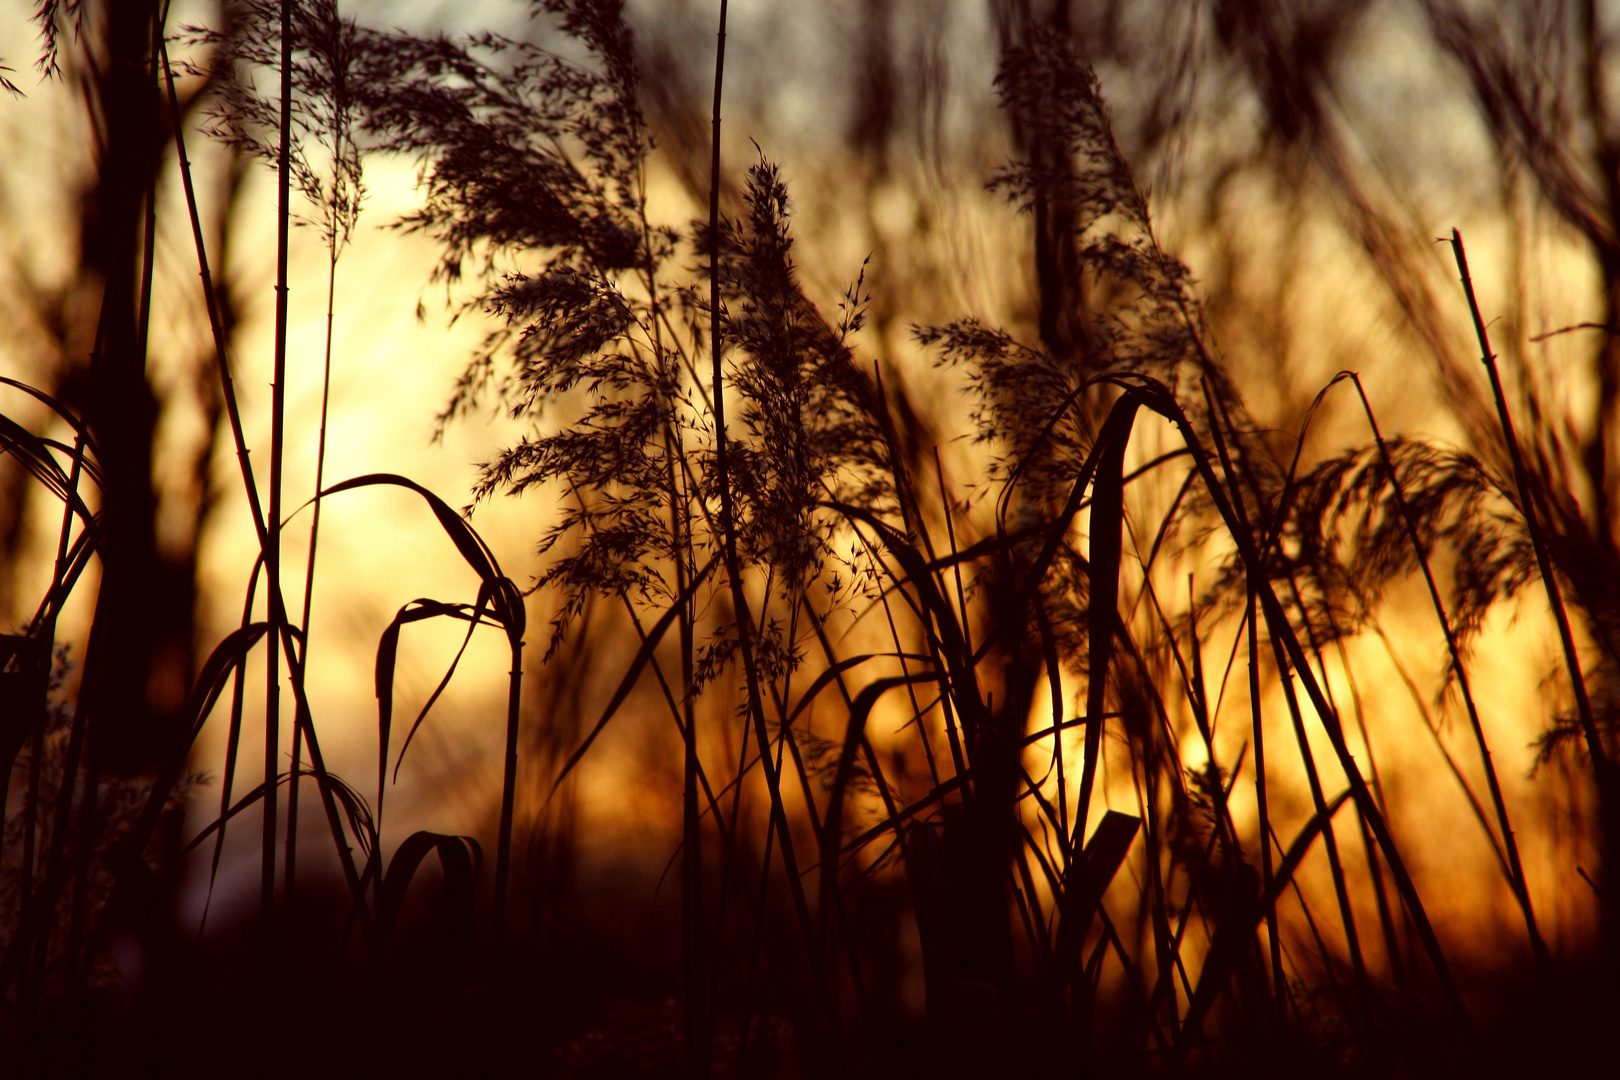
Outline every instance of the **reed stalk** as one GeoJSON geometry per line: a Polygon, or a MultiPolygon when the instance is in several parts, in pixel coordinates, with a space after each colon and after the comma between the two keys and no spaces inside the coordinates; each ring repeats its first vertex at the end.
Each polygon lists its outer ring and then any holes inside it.
{"type": "MultiPolygon", "coordinates": [[[[1550,955],[1538,929],[1518,848],[1490,750],[1486,739],[1459,642],[1448,615],[1400,478],[1359,376],[1351,372],[1349,377],[1355,388],[1389,479],[1393,496],[1404,524],[1445,640],[1451,664],[1484,770],[1509,875],[1509,882],[1521,911],[1538,974],[1544,985],[1550,985],[1552,976],[1550,955]]],[[[1498,395],[1498,404],[1506,418],[1505,402],[1498,395]]],[[[1493,393],[1501,389],[1493,372],[1493,393]]],[[[1529,495],[1521,489],[1521,498],[1529,495]]]]}
{"type": "Polygon", "coordinates": [[[1535,493],[1517,438],[1486,327],[1477,302],[1460,232],[1453,228],[1450,240],[1481,353],[1481,361],[1486,369],[1504,442],[1512,467],[1521,510],[1533,547],[1539,572],[1556,625],[1582,732],[1600,790],[1606,802],[1615,802],[1615,783],[1611,764],[1598,731],[1568,616],[1536,509],[1535,493]]]}

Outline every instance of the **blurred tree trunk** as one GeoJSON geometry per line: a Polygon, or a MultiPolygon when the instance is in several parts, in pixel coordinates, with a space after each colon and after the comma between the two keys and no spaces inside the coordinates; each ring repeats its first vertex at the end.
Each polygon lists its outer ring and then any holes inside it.
{"type": "Polygon", "coordinates": [[[120,0],[85,6],[77,29],[85,61],[79,84],[93,128],[95,174],[80,200],[77,280],[70,288],[100,297],[99,316],[89,357],[66,355],[56,391],[85,417],[99,447],[105,478],[106,547],[100,552],[102,573],[78,706],[95,725],[94,752],[101,767],[116,773],[140,772],[169,744],[193,674],[196,540],[210,504],[205,483],[220,404],[212,378],[197,379],[208,434],[190,468],[194,498],[160,503],[158,468],[172,467],[155,459],[157,427],[163,407],[149,377],[146,221],[171,135],[152,51],[161,5],[155,0],[120,0]],[[165,528],[178,542],[159,544],[160,511],[169,518],[165,528]]]}

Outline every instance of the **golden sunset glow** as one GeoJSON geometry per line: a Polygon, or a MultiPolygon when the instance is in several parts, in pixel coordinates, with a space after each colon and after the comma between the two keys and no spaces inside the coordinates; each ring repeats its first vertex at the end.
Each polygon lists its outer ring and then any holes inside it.
{"type": "Polygon", "coordinates": [[[1615,1001],[1620,825],[1620,131],[1611,119],[1612,4],[1147,3],[855,0],[806,5],[588,0],[466,4],[92,1],[13,6],[0,31],[0,222],[0,749],[10,753],[0,877],[0,1075],[402,1075],[805,1077],[1591,1075],[1615,1001]]]}

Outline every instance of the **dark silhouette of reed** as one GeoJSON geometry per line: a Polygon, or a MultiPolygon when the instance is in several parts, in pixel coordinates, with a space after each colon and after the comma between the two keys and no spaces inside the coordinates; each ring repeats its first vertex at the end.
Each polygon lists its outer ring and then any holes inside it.
{"type": "MultiPolygon", "coordinates": [[[[658,162],[641,51],[619,0],[540,0],[531,7],[545,41],[417,35],[357,25],[328,0],[246,0],[207,28],[169,26],[167,4],[44,4],[45,68],[57,67],[69,28],[95,57],[104,138],[92,262],[106,283],[80,398],[4,377],[4,394],[48,410],[71,444],[0,414],[0,449],[62,506],[53,573],[34,618],[0,641],[0,749],[8,763],[0,910],[0,1051],[16,1076],[122,1072],[630,1076],[1360,1075],[1490,1074],[1607,1048],[1588,1020],[1613,1002],[1615,798],[1610,489],[1611,345],[1601,350],[1597,423],[1574,455],[1532,392],[1529,434],[1518,433],[1457,231],[1450,237],[1495,410],[1451,388],[1471,450],[1384,436],[1360,377],[1337,376],[1302,410],[1288,450],[1256,421],[1188,268],[1166,249],[1068,13],[999,5],[997,94],[1015,156],[986,180],[1031,231],[1033,317],[1015,332],[971,316],[910,331],[967,397],[967,432],[865,347],[874,290],[863,264],[833,314],[815,305],[797,264],[789,178],[760,148],[743,171],[725,158],[727,11],[720,3],[703,180],[706,217],[680,229],[663,224],[648,189],[658,162]],[[489,410],[524,422],[527,434],[490,455],[465,508],[393,472],[331,481],[324,469],[339,260],[361,217],[367,154],[406,154],[420,167],[421,205],[393,225],[436,244],[435,281],[490,329],[436,419],[440,431],[489,410]],[[1496,860],[1523,933],[1500,946],[1505,971],[1531,971],[1543,1007],[1500,1029],[1522,998],[1452,958],[1379,757],[1397,733],[1366,723],[1351,650],[1410,576],[1421,575],[1487,790],[1423,717],[1496,860]],[[205,649],[178,704],[152,695],[155,642],[192,631],[173,611],[195,593],[154,584],[153,403],[146,375],[158,240],[181,237],[200,274],[216,425],[229,434],[258,544],[238,628],[205,649]],[[1596,803],[1598,959],[1548,941],[1469,672],[1489,611],[1534,585],[1546,590],[1576,711],[1541,724],[1543,756],[1584,751],[1596,803]],[[363,488],[393,492],[473,572],[476,592],[400,606],[375,646],[376,777],[339,777],[321,751],[333,723],[306,690],[321,505],[363,488]],[[649,701],[680,763],[679,853],[644,844],[679,877],[679,912],[648,906],[664,955],[611,958],[628,944],[591,938],[568,869],[591,841],[571,825],[576,776],[649,701]],[[385,850],[384,809],[404,759],[480,627],[500,631],[510,657],[492,868],[479,838],[420,829],[385,850]],[[275,169],[278,271],[269,452],[254,462],[239,408],[233,318],[186,150],[198,127],[238,159],[275,169]],[[326,246],[326,326],[314,491],[286,493],[289,249],[303,220],[326,246]],[[182,873],[258,817],[258,910],[217,914],[209,934],[180,924],[182,873]],[[471,523],[481,502],[534,491],[557,494],[563,508],[536,529],[540,572],[524,590],[471,523]],[[463,624],[462,647],[401,738],[395,726],[395,668],[406,627],[439,618],[463,624]],[[92,564],[101,571],[76,695],[56,619],[92,564]],[[1309,427],[1350,386],[1372,442],[1306,456],[1309,427]],[[191,761],[208,723],[227,727],[217,812],[187,823],[212,794],[191,761]],[[960,434],[977,446],[986,473],[969,500],[938,450],[960,434]],[[265,773],[245,794],[235,772],[244,741],[262,727],[265,773]],[[331,848],[298,843],[301,799],[314,795],[331,848]],[[309,513],[304,573],[281,558],[281,533],[309,513]],[[176,169],[187,220],[159,215],[158,178],[176,169]],[[525,651],[530,604],[550,614],[544,650],[525,651]],[[524,754],[546,773],[541,792],[522,783],[524,754]],[[266,664],[262,698],[248,693],[248,663],[266,664]],[[1223,701],[1237,662],[1247,706],[1223,701]],[[119,972],[119,949],[139,951],[142,973],[119,972]]],[[[1276,4],[1217,5],[1218,44],[1256,86],[1277,138],[1314,154],[1345,200],[1378,269],[1445,366],[1447,322],[1357,179],[1324,114],[1332,49],[1356,13],[1332,2],[1298,19],[1276,4]]],[[[1434,36],[1464,67],[1497,135],[1597,248],[1611,310],[1620,159],[1600,136],[1607,211],[1544,141],[1512,58],[1459,9],[1427,4],[1434,36]]],[[[882,148],[889,118],[868,110],[856,141],[882,148]]]]}

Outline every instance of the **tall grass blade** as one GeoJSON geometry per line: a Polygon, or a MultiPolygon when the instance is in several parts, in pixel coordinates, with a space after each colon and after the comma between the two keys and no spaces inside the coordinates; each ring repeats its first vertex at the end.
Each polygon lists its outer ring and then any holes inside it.
{"type": "MultiPolygon", "coordinates": [[[[1252,582],[1246,590],[1245,624],[1247,629],[1248,677],[1251,717],[1251,735],[1255,756],[1255,784],[1259,838],[1262,889],[1269,892],[1275,879],[1269,838],[1272,833],[1269,812],[1260,672],[1261,656],[1258,643],[1257,595],[1252,582]]],[[[1265,911],[1268,951],[1271,967],[1272,991],[1280,1027],[1287,1019],[1288,985],[1283,969],[1278,921],[1274,907],[1265,911]]]]}
{"type": "MultiPolygon", "coordinates": [[[[280,533],[285,426],[285,395],[289,301],[289,263],[292,185],[293,39],[293,11],[296,0],[280,0],[280,103],[277,154],[277,241],[268,508],[268,520],[273,526],[265,532],[264,563],[273,624],[286,621],[285,609],[279,602],[282,590],[280,533]]],[[[270,1013],[269,988],[272,980],[277,932],[274,909],[278,817],[275,778],[278,772],[280,749],[280,649],[272,648],[266,651],[266,691],[264,749],[264,797],[260,934],[261,974],[267,1019],[270,1013]]]]}
{"type": "MultiPolygon", "coordinates": [[[[1090,517],[1090,599],[1087,618],[1088,652],[1086,715],[1101,718],[1105,709],[1108,667],[1113,654],[1115,634],[1120,625],[1117,604],[1124,518],[1123,495],[1124,456],[1141,398],[1129,389],[1112,408],[1098,436],[1094,453],[1098,454],[1090,517]]],[[[1101,746],[1102,723],[1091,723],[1087,728],[1071,846],[1078,850],[1085,833],[1101,746]]]]}
{"type": "MultiPolygon", "coordinates": [[[[1620,867],[1616,867],[1615,848],[1620,837],[1620,780],[1603,744],[1572,633],[1569,618],[1536,508],[1537,495],[1524,462],[1487,330],[1476,299],[1460,232],[1453,228],[1450,239],[1496,408],[1501,433],[1511,462],[1521,510],[1533,545],[1538,571],[1553,614],[1577,710],[1579,724],[1594,773],[1601,803],[1604,879],[1620,883],[1620,867]]],[[[1611,952],[1620,952],[1620,932],[1615,931],[1614,905],[1605,906],[1607,944],[1611,952]]]]}
{"type": "Polygon", "coordinates": [[[844,737],[831,783],[828,789],[827,808],[820,832],[820,900],[824,920],[835,903],[845,797],[859,750],[866,745],[866,724],[872,709],[883,694],[892,689],[937,680],[937,675],[932,670],[875,680],[861,689],[850,706],[844,737]]]}
{"type": "Polygon", "coordinates": [[[1538,928],[1516,840],[1481,721],[1462,653],[1418,531],[1417,524],[1395,464],[1379,428],[1359,375],[1347,373],[1356,390],[1390,482],[1391,489],[1443,634],[1460,693],[1480,757],[1496,819],[1511,885],[1525,921],[1527,935],[1540,977],[1545,985],[1551,978],[1551,958],[1538,928]]]}
{"type": "Polygon", "coordinates": [[[1341,725],[1321,689],[1264,571],[1265,564],[1245,520],[1232,508],[1191,423],[1170,394],[1161,387],[1150,388],[1143,403],[1176,424],[1192,454],[1206,488],[1238,549],[1274,642],[1280,642],[1328,736],[1360,808],[1386,858],[1457,1023],[1473,1048],[1477,1048],[1473,1023],[1415,885],[1344,738],[1341,725]]]}

